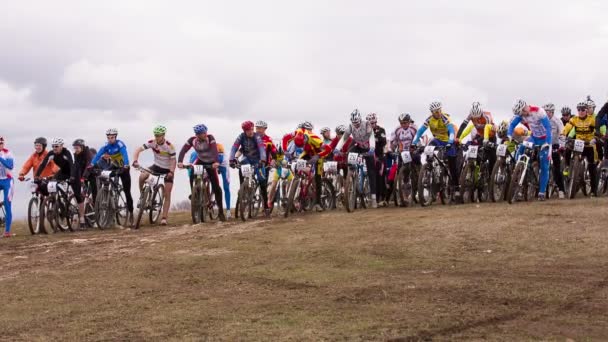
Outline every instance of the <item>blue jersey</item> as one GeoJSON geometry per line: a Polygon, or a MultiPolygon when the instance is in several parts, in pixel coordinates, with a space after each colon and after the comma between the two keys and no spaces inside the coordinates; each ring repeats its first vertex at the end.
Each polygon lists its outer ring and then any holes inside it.
{"type": "Polygon", "coordinates": [[[115,140],[117,141],[113,144],[106,143],[103,147],[101,147],[93,159],[91,163],[95,166],[99,160],[103,155],[107,153],[110,157],[113,163],[121,167],[125,165],[129,165],[129,161],[128,156],[126,145],[120,140],[115,140]]]}

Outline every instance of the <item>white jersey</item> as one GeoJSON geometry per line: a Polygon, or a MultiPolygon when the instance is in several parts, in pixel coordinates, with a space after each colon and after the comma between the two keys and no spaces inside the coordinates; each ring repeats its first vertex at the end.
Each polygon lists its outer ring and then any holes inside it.
{"type": "Polygon", "coordinates": [[[530,128],[532,135],[536,138],[545,138],[548,133],[546,128],[544,122],[548,121],[548,116],[543,108],[530,106],[530,115],[525,117],[521,116],[521,122],[525,124],[530,128]]]}
{"type": "Polygon", "coordinates": [[[390,142],[391,150],[396,151],[402,152],[401,151],[409,149],[417,133],[417,128],[414,124],[410,124],[410,125],[407,129],[400,126],[391,132],[390,142]]]}
{"type": "Polygon", "coordinates": [[[176,158],[176,151],[174,146],[170,142],[165,140],[165,143],[161,145],[157,144],[155,140],[150,140],[143,145],[144,149],[151,149],[154,153],[154,164],[162,168],[171,170],[172,163],[176,158]]]}
{"type": "Polygon", "coordinates": [[[352,136],[352,141],[356,144],[363,148],[375,148],[375,139],[373,135],[373,129],[371,125],[368,121],[365,121],[360,124],[358,128],[353,126],[352,123],[348,126],[337,149],[340,149],[345,142],[352,136]]]}

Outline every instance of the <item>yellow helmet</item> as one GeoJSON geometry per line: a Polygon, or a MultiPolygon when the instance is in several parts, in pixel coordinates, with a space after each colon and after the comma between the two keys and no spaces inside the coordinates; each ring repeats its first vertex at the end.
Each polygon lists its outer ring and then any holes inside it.
{"type": "Polygon", "coordinates": [[[223,144],[218,143],[217,146],[218,153],[224,153],[224,148],[223,144]]]}

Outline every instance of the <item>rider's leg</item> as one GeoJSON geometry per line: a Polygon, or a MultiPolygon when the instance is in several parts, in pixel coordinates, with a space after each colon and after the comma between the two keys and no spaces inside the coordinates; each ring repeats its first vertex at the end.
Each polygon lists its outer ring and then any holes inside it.
{"type": "Polygon", "coordinates": [[[13,186],[13,179],[2,179],[0,182],[0,188],[3,192],[4,196],[5,219],[5,234],[10,234],[11,227],[12,221],[12,208],[13,186]]]}
{"type": "Polygon", "coordinates": [[[225,203],[225,208],[226,210],[230,210],[231,201],[230,196],[230,175],[229,170],[225,167],[220,167],[219,170],[222,177],[223,183],[223,187],[225,203]]]}
{"type": "Polygon", "coordinates": [[[563,192],[565,188],[564,187],[563,175],[561,171],[561,165],[560,154],[558,149],[560,145],[554,145],[552,151],[552,157],[551,157],[553,164],[553,170],[552,170],[554,178],[555,181],[558,186],[559,191],[563,192]]]}
{"type": "Polygon", "coordinates": [[[72,183],[71,185],[74,193],[74,196],[78,204],[79,218],[80,223],[84,223],[85,207],[84,203],[84,199],[82,196],[82,184],[80,180],[81,179],[75,179],[72,183]]]}
{"type": "Polygon", "coordinates": [[[162,210],[163,210],[162,214],[162,218],[168,218],[168,215],[171,204],[171,197],[173,185],[173,177],[166,176],[164,182],[164,202],[162,210]]]}
{"type": "Polygon", "coordinates": [[[144,171],[140,173],[139,180],[139,187],[140,193],[142,192],[144,183],[147,179],[149,177],[149,173],[148,173],[144,171]]]}
{"type": "Polygon", "coordinates": [[[260,192],[262,198],[264,210],[269,208],[268,203],[268,174],[267,170],[264,166],[263,168],[259,168],[258,172],[256,172],[256,177],[258,181],[260,192]]]}
{"type": "Polygon", "coordinates": [[[549,146],[541,149],[539,156],[540,162],[540,175],[539,194],[545,195],[549,179],[549,175],[550,163],[549,158],[551,147],[549,146]]]}
{"type": "Polygon", "coordinates": [[[375,165],[374,156],[368,156],[365,156],[366,168],[367,166],[370,188],[370,192],[372,195],[372,199],[376,199],[377,187],[376,169],[375,165]]]}
{"type": "Polygon", "coordinates": [[[119,175],[123,186],[123,190],[125,194],[127,204],[127,208],[130,214],[134,213],[133,212],[133,201],[131,191],[131,177],[129,172],[127,171],[126,171],[119,175]]]}
{"type": "Polygon", "coordinates": [[[215,196],[216,202],[218,209],[219,217],[222,222],[226,220],[224,213],[222,195],[222,190],[219,183],[219,179],[218,174],[216,169],[208,169],[208,174],[211,185],[215,196]]]}
{"type": "Polygon", "coordinates": [[[583,156],[587,158],[588,163],[588,167],[591,184],[592,189],[592,193],[597,197],[597,167],[595,161],[595,150],[593,146],[586,146],[583,152],[583,156]]]}

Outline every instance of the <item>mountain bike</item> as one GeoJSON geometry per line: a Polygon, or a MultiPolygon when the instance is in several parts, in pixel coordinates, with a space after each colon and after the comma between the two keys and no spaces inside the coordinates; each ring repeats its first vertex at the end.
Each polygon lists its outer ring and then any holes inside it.
{"type": "Polygon", "coordinates": [[[592,145],[580,139],[569,139],[568,143],[572,151],[572,158],[570,162],[570,171],[566,181],[565,181],[567,194],[569,199],[574,199],[578,191],[581,190],[584,196],[589,196],[591,193],[591,182],[588,173],[588,163],[586,158],[582,155],[585,148],[592,145]]]}
{"type": "Polygon", "coordinates": [[[489,196],[492,202],[498,202],[506,200],[511,174],[515,164],[514,154],[510,153],[506,144],[499,144],[496,149],[497,160],[494,166],[490,177],[489,186],[489,196]]]}
{"type": "Polygon", "coordinates": [[[237,164],[236,167],[240,169],[243,179],[238,194],[236,208],[237,218],[241,218],[242,221],[252,218],[256,218],[263,207],[262,199],[260,193],[260,187],[255,175],[256,172],[262,172],[262,169],[258,169],[256,166],[247,164],[237,164]]]}
{"type": "Polygon", "coordinates": [[[451,184],[451,177],[448,166],[447,157],[447,150],[445,146],[437,146],[429,145],[421,148],[419,152],[423,152],[427,162],[422,167],[419,175],[418,184],[418,195],[421,206],[425,207],[430,205],[439,198],[442,204],[448,204],[454,201],[454,190],[451,184]]]}
{"type": "Polygon", "coordinates": [[[347,212],[354,212],[357,208],[359,203],[362,208],[367,208],[371,199],[371,194],[368,175],[367,168],[363,154],[350,152],[347,156],[348,172],[345,178],[344,185],[344,202],[347,212]]]}
{"type": "MultiPolygon", "coordinates": [[[[287,210],[286,210],[283,217],[288,217],[291,213],[307,211],[313,211],[316,202],[317,192],[315,178],[316,167],[309,165],[307,160],[299,159],[292,165],[295,170],[294,178],[289,187],[287,210]]],[[[333,202],[333,187],[329,179],[321,179],[321,185],[320,206],[325,210],[330,208],[333,202]]]]}
{"type": "MultiPolygon", "coordinates": [[[[45,206],[45,213],[50,221],[54,223],[51,228],[54,232],[61,231],[74,231],[73,226],[74,222],[78,222],[78,206],[70,202],[71,188],[67,181],[62,181],[50,180],[47,185],[47,190],[49,195],[44,198],[45,206]]],[[[45,233],[50,232],[45,229],[45,233]]]]}
{"type": "Polygon", "coordinates": [[[276,190],[274,190],[274,197],[271,199],[269,199],[273,204],[270,209],[271,213],[275,210],[275,206],[278,214],[284,216],[286,211],[288,207],[288,195],[291,182],[288,177],[293,174],[291,170],[290,164],[283,166],[279,164],[276,167],[275,172],[279,174],[279,178],[276,182],[276,190]]]}
{"type": "Polygon", "coordinates": [[[123,188],[119,181],[120,175],[124,172],[128,172],[127,169],[118,169],[97,171],[98,193],[95,202],[95,217],[97,225],[100,229],[104,229],[112,227],[116,224],[125,227],[127,223],[128,212],[124,195],[123,188]]]}
{"type": "Polygon", "coordinates": [[[417,189],[418,185],[419,169],[414,163],[412,153],[409,151],[403,151],[399,153],[394,153],[395,162],[397,162],[399,166],[396,177],[394,180],[393,198],[396,206],[406,207],[410,207],[416,200],[417,189]]]}
{"type": "Polygon", "coordinates": [[[539,166],[538,157],[540,150],[540,146],[535,146],[533,142],[529,141],[523,141],[524,150],[522,154],[519,156],[511,176],[511,178],[507,198],[509,205],[521,198],[522,196],[524,200],[529,201],[535,199],[538,193],[540,185],[539,178],[539,166]]]}
{"type": "Polygon", "coordinates": [[[493,149],[495,145],[490,142],[486,146],[472,145],[465,145],[464,149],[466,156],[459,180],[462,198],[464,203],[481,201],[479,202],[484,202],[488,201],[490,197],[489,184],[490,173],[493,170],[489,170],[489,161],[486,157],[489,152],[488,149],[493,149]]]}
{"type": "Polygon", "coordinates": [[[328,209],[337,209],[337,204],[341,198],[338,198],[340,194],[341,189],[336,187],[337,184],[340,188],[343,181],[343,179],[339,172],[338,167],[338,163],[334,161],[325,161],[323,164],[323,169],[322,188],[324,193],[322,195],[322,200],[325,199],[324,203],[321,204],[323,208],[328,209]],[[329,194],[325,194],[325,189],[328,189],[329,194]]]}
{"type": "Polygon", "coordinates": [[[141,172],[145,172],[149,174],[143,186],[137,206],[138,210],[134,228],[139,229],[144,212],[148,211],[148,218],[149,224],[156,224],[162,212],[165,198],[164,197],[164,182],[163,182],[165,175],[163,174],[156,173],[146,168],[138,167],[137,170],[141,172]]]}
{"type": "Polygon", "coordinates": [[[40,234],[44,216],[42,213],[43,209],[42,202],[43,198],[40,192],[38,183],[36,181],[32,181],[28,178],[23,181],[29,182],[29,186],[32,196],[28,204],[28,218],[27,216],[29,232],[33,235],[40,234]]]}

